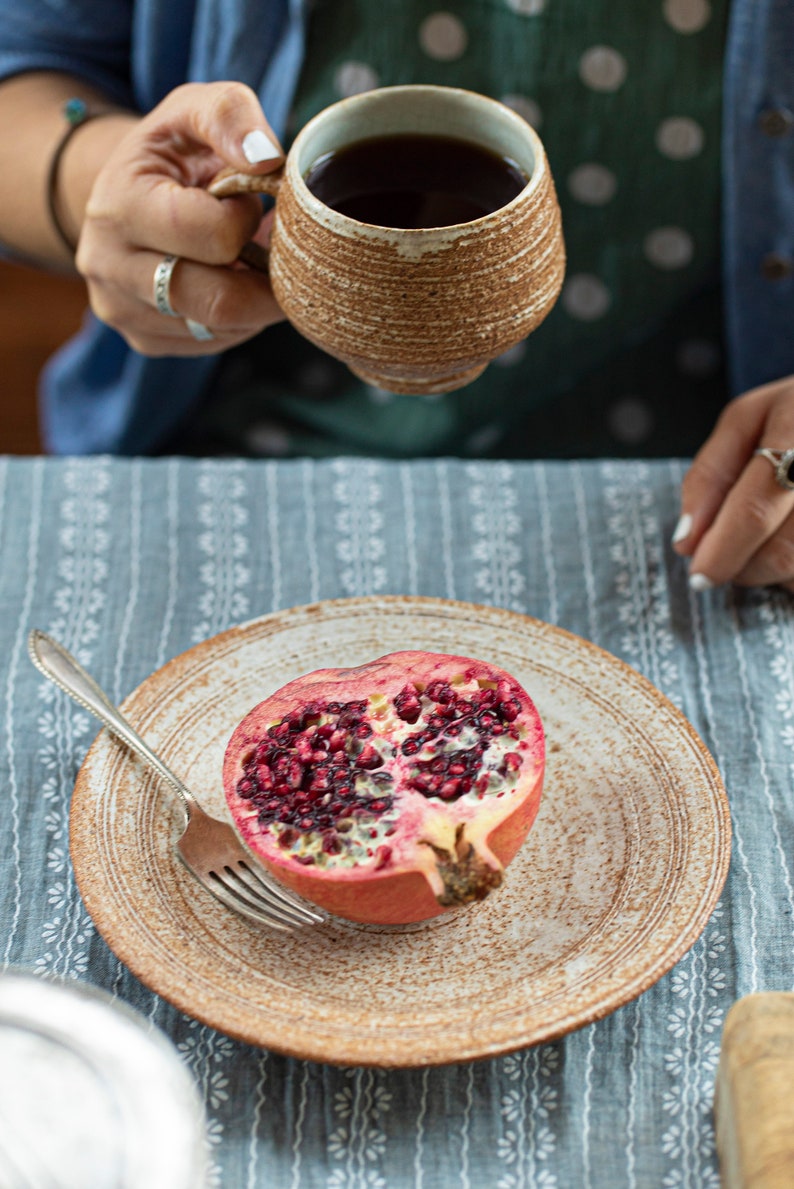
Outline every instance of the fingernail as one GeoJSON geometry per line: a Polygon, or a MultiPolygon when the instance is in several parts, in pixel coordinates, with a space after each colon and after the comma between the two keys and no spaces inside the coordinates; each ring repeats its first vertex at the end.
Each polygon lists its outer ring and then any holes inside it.
{"type": "Polygon", "coordinates": [[[692,526],[692,518],[690,514],[685,513],[680,516],[674,531],[672,538],[672,543],[677,544],[684,540],[689,536],[692,526]]]}
{"type": "Polygon", "coordinates": [[[258,164],[270,160],[280,159],[284,154],[261,129],[255,129],[247,134],[243,139],[242,146],[244,154],[250,164],[258,164]]]}
{"type": "Polygon", "coordinates": [[[715,584],[704,574],[700,573],[692,573],[689,577],[689,588],[698,593],[713,589],[715,584]]]}

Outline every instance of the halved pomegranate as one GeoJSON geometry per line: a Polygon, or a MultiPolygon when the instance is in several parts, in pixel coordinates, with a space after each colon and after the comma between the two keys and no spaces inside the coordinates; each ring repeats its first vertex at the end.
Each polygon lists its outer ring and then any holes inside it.
{"type": "Polygon", "coordinates": [[[515,679],[496,665],[464,657],[418,651],[396,652],[356,668],[319,670],[294,680],[256,706],[235,729],[226,751],[223,775],[227,801],[238,832],[273,875],[302,896],[334,914],[358,922],[395,924],[419,921],[482,898],[502,882],[503,869],[515,855],[532,826],[539,806],[544,768],[544,732],[533,701],[515,679]]]}

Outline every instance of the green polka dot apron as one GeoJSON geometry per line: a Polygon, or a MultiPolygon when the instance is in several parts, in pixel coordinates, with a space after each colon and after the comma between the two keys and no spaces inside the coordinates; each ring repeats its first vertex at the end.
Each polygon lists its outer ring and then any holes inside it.
{"type": "Polygon", "coordinates": [[[443,10],[424,0],[315,0],[310,15],[306,58],[290,124],[296,130],[322,108],[344,96],[384,84],[431,83],[466,87],[502,100],[536,127],[546,146],[560,198],[568,261],[561,299],[540,329],[491,364],[482,377],[463,390],[435,398],[400,396],[368,387],[285,325],[274,327],[228,355],[220,369],[216,390],[193,427],[193,447],[253,455],[377,454],[395,457],[429,455],[514,457],[677,456],[693,454],[710,430],[727,393],[723,364],[719,270],[721,77],[728,0],[665,0],[651,4],[615,0],[448,0],[443,10]]]}

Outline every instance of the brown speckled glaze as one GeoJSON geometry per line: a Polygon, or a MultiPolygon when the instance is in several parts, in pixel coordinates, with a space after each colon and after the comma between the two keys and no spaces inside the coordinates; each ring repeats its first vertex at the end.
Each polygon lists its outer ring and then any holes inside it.
{"type": "Polygon", "coordinates": [[[507,870],[505,883],[484,902],[409,928],[366,927],[335,921],[292,937],[266,931],[228,912],[198,885],[179,861],[174,845],[183,821],[173,798],[103,730],[80,770],[72,804],[71,851],[78,885],[95,923],[115,953],[144,983],[191,1015],[248,1042],[304,1058],[343,1064],[419,1066],[491,1056],[550,1039],[602,1017],[649,987],[693,945],[714,907],[728,871],[730,824],[726,797],[714,763],[690,724],[654,686],[619,660],[560,629],[508,611],[434,599],[386,597],[334,601],[280,612],[232,629],[187,651],[146,680],[123,704],[129,718],[216,816],[227,816],[220,772],[226,743],[235,725],[254,704],[298,674],[327,665],[353,665],[397,648],[424,648],[484,657],[507,669],[528,689],[542,715],[548,742],[547,778],[541,810],[529,839],[507,870]]]}
{"type": "MultiPolygon", "coordinates": [[[[565,261],[559,206],[541,139],[521,117],[492,99],[454,88],[409,86],[379,89],[341,101],[319,114],[300,132],[290,152],[279,191],[270,249],[270,274],[274,292],[287,317],[305,337],[344,362],[365,381],[395,392],[429,394],[449,391],[469,383],[495,358],[532,332],[552,308],[562,285],[565,261]],[[404,230],[370,226],[329,209],[308,190],[302,177],[320,154],[364,137],[408,131],[467,137],[515,159],[530,179],[522,192],[506,206],[473,222],[442,228],[404,230]]],[[[258,185],[249,177],[228,171],[210,188],[221,195],[258,185]]]]}

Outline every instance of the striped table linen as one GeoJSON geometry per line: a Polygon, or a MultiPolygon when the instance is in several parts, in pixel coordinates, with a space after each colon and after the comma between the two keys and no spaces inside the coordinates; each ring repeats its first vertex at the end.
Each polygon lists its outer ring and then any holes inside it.
{"type": "Polygon", "coordinates": [[[689,592],[685,566],[669,547],[684,466],[681,462],[490,463],[450,460],[403,463],[360,460],[249,462],[97,459],[0,459],[0,854],[3,963],[94,983],[138,1009],[171,1038],[198,1082],[207,1108],[212,1185],[234,1187],[370,1189],[683,1187],[719,1186],[711,1110],[722,1023],[733,1000],[750,991],[794,986],[794,639],[791,598],[777,590],[689,592]],[[720,904],[693,949],[649,991],[608,1017],[557,1042],[499,1058],[442,1068],[391,1071],[323,1066],[249,1048],[181,1014],[138,983],[98,936],[76,890],[68,854],[68,809],[76,772],[98,728],[94,719],[46,685],[28,662],[25,640],[32,625],[50,632],[71,649],[117,702],[172,656],[235,623],[278,609],[325,599],[375,594],[418,594],[496,605],[539,617],[594,641],[645,674],[690,719],[717,761],[730,797],[735,837],[731,872],[720,904]]]}

